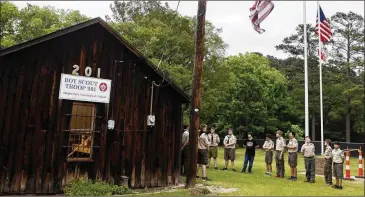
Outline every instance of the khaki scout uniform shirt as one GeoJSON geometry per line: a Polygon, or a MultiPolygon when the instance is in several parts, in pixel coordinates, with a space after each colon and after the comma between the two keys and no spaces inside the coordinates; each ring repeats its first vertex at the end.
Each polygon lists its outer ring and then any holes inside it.
{"type": "Polygon", "coordinates": [[[207,136],[205,133],[203,133],[199,136],[198,141],[198,149],[209,149],[209,144],[207,136]]]}
{"type": "Polygon", "coordinates": [[[289,153],[294,152],[298,152],[298,143],[296,139],[294,138],[292,139],[290,139],[288,145],[287,144],[288,150],[289,153]],[[288,149],[290,148],[296,148],[294,149],[288,149]]]}
{"type": "Polygon", "coordinates": [[[188,130],[185,130],[182,135],[182,145],[183,145],[187,142],[189,138],[189,134],[188,130]]]}
{"type": "Polygon", "coordinates": [[[332,151],[333,159],[333,163],[342,164],[344,161],[344,156],[345,158],[343,150],[339,149],[333,149],[332,151]]]}
{"type": "Polygon", "coordinates": [[[265,141],[264,146],[263,144],[263,149],[265,149],[267,151],[272,151],[274,147],[274,143],[271,139],[270,141],[265,141]]]}
{"type": "Polygon", "coordinates": [[[233,145],[225,146],[225,148],[229,148],[231,148],[229,149],[235,148],[236,141],[237,141],[236,137],[232,134],[231,136],[229,135],[226,136],[224,140],[224,145],[228,144],[232,144],[233,145]]]}
{"type": "Polygon", "coordinates": [[[328,159],[332,158],[332,148],[329,146],[327,146],[323,156],[324,156],[324,158],[328,159]]]}
{"type": "Polygon", "coordinates": [[[307,143],[303,144],[303,145],[301,149],[301,153],[302,152],[304,153],[304,157],[314,157],[315,155],[315,147],[313,143],[307,143]]]}
{"type": "Polygon", "coordinates": [[[284,147],[285,147],[285,143],[286,143],[284,138],[283,137],[279,137],[278,139],[277,137],[276,144],[276,150],[279,151],[283,151],[284,147]]]}
{"type": "Polygon", "coordinates": [[[220,141],[219,137],[216,133],[212,134],[210,133],[206,136],[208,136],[209,146],[218,146],[218,145],[220,141]]]}

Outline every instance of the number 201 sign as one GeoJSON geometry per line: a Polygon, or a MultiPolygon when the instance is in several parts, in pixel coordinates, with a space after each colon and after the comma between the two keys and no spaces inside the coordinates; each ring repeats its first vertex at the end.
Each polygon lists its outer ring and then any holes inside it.
{"type": "MultiPolygon", "coordinates": [[[[92,74],[92,68],[88,66],[85,69],[84,74],[85,72],[85,76],[90,77],[92,74]]],[[[77,65],[73,65],[74,70],[72,71],[72,75],[79,75],[78,70],[79,72],[79,66],[77,65]]],[[[99,67],[97,70],[97,78],[100,78],[100,74],[101,70],[99,67]]]]}

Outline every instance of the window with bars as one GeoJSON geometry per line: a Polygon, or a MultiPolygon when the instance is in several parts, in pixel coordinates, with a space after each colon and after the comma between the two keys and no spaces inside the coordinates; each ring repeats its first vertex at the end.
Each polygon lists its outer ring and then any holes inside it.
{"type": "Polygon", "coordinates": [[[73,102],[71,117],[70,121],[69,130],[67,150],[67,161],[92,161],[92,157],[94,134],[96,114],[95,105],[90,103],[73,102]]]}

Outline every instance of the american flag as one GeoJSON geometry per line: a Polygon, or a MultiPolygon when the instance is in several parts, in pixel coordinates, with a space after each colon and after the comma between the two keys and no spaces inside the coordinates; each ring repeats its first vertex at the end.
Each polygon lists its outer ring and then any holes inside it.
{"type": "Polygon", "coordinates": [[[269,0],[256,0],[253,6],[253,7],[250,8],[250,15],[249,17],[255,30],[259,33],[261,34],[261,33],[265,32],[265,30],[260,28],[260,23],[270,14],[274,7],[274,4],[269,0]]]}
{"type": "MultiPolygon", "coordinates": [[[[328,22],[320,6],[319,5],[320,15],[320,28],[318,28],[318,12],[317,15],[316,20],[315,33],[316,35],[320,34],[320,41],[323,43],[328,43],[332,36],[332,32],[328,22]],[[320,29],[320,31],[318,34],[318,30],[320,29]]],[[[318,49],[319,57],[324,61],[326,56],[325,54],[325,51],[322,50],[321,44],[320,42],[319,51],[318,49]]]]}

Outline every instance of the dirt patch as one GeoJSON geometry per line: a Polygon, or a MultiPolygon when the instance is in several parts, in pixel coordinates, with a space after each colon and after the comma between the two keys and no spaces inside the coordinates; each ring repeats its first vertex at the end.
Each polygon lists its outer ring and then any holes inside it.
{"type": "MultiPolygon", "coordinates": [[[[238,191],[238,188],[225,188],[217,186],[209,186],[201,184],[198,184],[193,188],[188,189],[190,195],[195,196],[217,196],[218,194],[229,193],[233,192],[238,191]]],[[[143,189],[133,190],[133,194],[138,195],[144,195],[160,193],[165,193],[179,191],[184,190],[185,186],[184,184],[179,184],[179,185],[167,187],[155,188],[147,188],[143,189]]]]}
{"type": "Polygon", "coordinates": [[[201,195],[211,196],[215,196],[219,194],[226,193],[231,193],[239,190],[237,189],[239,188],[225,188],[217,186],[210,186],[198,185],[194,188],[189,189],[189,193],[194,196],[201,195]]]}

